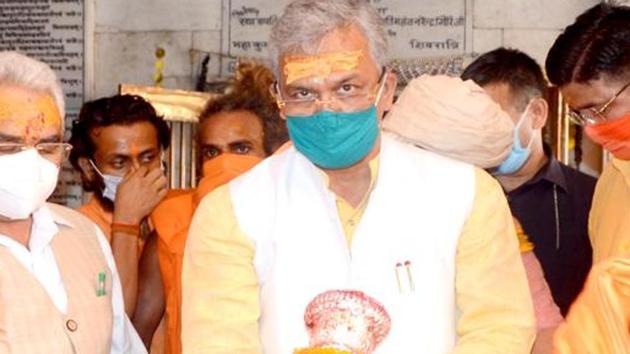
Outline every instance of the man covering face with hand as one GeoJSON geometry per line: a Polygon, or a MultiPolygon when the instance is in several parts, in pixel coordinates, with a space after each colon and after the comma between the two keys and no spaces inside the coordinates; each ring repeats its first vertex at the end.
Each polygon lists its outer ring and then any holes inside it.
{"type": "MultiPolygon", "coordinates": [[[[162,163],[163,152],[170,144],[170,131],[168,125],[156,112],[152,105],[141,97],[133,95],[116,95],[88,102],[83,105],[78,119],[73,126],[70,142],[74,146],[69,158],[75,168],[81,172],[84,189],[93,192],[93,198],[78,210],[99,226],[108,239],[121,275],[126,310],[147,346],[153,333],[152,322],[162,314],[152,308],[152,301],[142,300],[144,285],[150,276],[159,272],[156,264],[150,265],[151,271],[139,277],[140,255],[147,240],[153,233],[147,218],[167,193],[167,182],[162,163]]],[[[157,296],[148,295],[153,299],[158,300],[157,296]]]]}

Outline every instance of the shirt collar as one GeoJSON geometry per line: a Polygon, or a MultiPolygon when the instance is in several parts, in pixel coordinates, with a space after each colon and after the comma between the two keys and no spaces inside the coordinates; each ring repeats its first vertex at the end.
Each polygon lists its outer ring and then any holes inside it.
{"type": "Polygon", "coordinates": [[[69,221],[60,214],[50,208],[48,204],[45,204],[40,210],[43,208],[49,212],[54,222],[57,224],[73,228],[76,226],[71,222],[69,221]]]}
{"type": "MultiPolygon", "coordinates": [[[[548,159],[548,161],[538,172],[533,178],[523,185],[523,187],[537,184],[538,183],[543,180],[550,182],[554,185],[556,185],[561,188],[566,192],[568,188],[566,180],[560,163],[552,154],[550,146],[544,143],[543,145],[544,152],[548,159]]],[[[517,190],[521,189],[520,186],[517,190]]]]}
{"type": "MultiPolygon", "coordinates": [[[[368,167],[369,165],[371,175],[370,178],[370,190],[372,190],[376,182],[378,175],[379,166],[380,154],[378,154],[368,162],[368,167]]],[[[330,187],[330,181],[328,175],[320,168],[314,165],[321,177],[327,189],[330,187]]]]}
{"type": "MultiPolygon", "coordinates": [[[[50,208],[47,203],[32,213],[32,219],[31,234],[29,240],[29,250],[33,253],[41,252],[44,248],[48,246],[54,237],[59,231],[59,225],[74,228],[73,224],[50,208]]],[[[10,244],[10,242],[0,242],[4,244],[10,244]]],[[[11,242],[13,240],[7,237],[11,242]]]]}
{"type": "Polygon", "coordinates": [[[53,238],[59,231],[59,225],[73,228],[74,226],[47,204],[45,204],[33,213],[33,223],[29,245],[32,253],[49,245],[53,238]]]}

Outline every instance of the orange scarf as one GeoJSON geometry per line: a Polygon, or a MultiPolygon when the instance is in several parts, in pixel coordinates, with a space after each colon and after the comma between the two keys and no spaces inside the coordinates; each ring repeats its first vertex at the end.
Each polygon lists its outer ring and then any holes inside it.
{"type": "Polygon", "coordinates": [[[199,203],[204,196],[216,188],[231,181],[231,180],[247,171],[260,162],[261,158],[247,155],[223,154],[215,158],[205,162],[203,166],[203,177],[198,186],[195,193],[195,206],[199,203]]]}
{"type": "Polygon", "coordinates": [[[182,302],[181,277],[184,251],[189,227],[196,208],[203,198],[215,189],[247,171],[260,162],[261,158],[244,155],[224,154],[206,162],[203,166],[203,178],[196,189],[162,201],[151,215],[151,219],[158,235],[158,256],[166,300],[166,354],[181,354],[180,330],[181,326],[180,310],[182,302]]]}

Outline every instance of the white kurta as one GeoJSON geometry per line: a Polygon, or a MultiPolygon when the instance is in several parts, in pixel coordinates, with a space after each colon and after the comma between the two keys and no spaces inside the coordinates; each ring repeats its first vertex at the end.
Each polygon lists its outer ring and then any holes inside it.
{"type": "Polygon", "coordinates": [[[336,207],[335,195],[327,189],[322,172],[298,152],[292,149],[268,159],[249,173],[231,184],[230,189],[236,216],[240,227],[251,239],[256,249],[254,262],[260,283],[261,310],[260,333],[265,353],[290,354],[295,349],[309,344],[303,318],[305,307],[318,293],[333,289],[358,289],[375,298],[383,304],[392,318],[392,330],[377,353],[409,353],[421,347],[424,354],[448,353],[456,344],[455,259],[458,240],[474,201],[475,179],[473,167],[401,143],[383,136],[378,176],[363,216],[355,232],[352,247],[348,248],[336,207]],[[403,289],[401,293],[396,276],[396,264],[408,261],[415,286],[415,291],[408,291],[406,268],[400,273],[403,289]]]}

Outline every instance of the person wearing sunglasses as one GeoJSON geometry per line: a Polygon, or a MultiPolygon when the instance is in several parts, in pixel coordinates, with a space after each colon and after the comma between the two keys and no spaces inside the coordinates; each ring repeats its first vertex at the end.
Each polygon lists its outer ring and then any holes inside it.
{"type": "Polygon", "coordinates": [[[529,353],[535,336],[534,312],[507,202],[497,182],[481,169],[403,143],[380,131],[383,114],[392,108],[397,79],[386,67],[387,42],[381,19],[369,2],[361,0],[299,0],[289,3],[271,30],[270,45],[277,81],[271,88],[287,127],[292,146],[268,158],[243,175],[205,196],[196,210],[188,236],[183,262],[182,353],[261,353],[290,354],[309,345],[309,335],[303,319],[306,307],[318,294],[331,290],[356,289],[379,301],[392,317],[392,330],[377,350],[381,353],[529,353]]]}
{"type": "Polygon", "coordinates": [[[112,253],[106,239],[97,226],[80,214],[62,206],[45,202],[56,187],[61,164],[68,156],[72,146],[62,141],[64,126],[64,97],[54,72],[45,64],[15,52],[0,52],[0,353],[26,353],[147,353],[125,313],[121,285],[112,253]]]}
{"type": "Polygon", "coordinates": [[[581,125],[588,136],[612,155],[612,159],[605,168],[597,184],[589,219],[589,232],[593,248],[593,267],[583,290],[571,308],[564,325],[560,327],[555,336],[555,353],[608,353],[625,354],[630,353],[630,262],[630,8],[605,4],[599,4],[580,15],[556,40],[549,52],[546,63],[547,72],[551,82],[558,86],[571,111],[570,118],[577,124],[581,125]]]}

